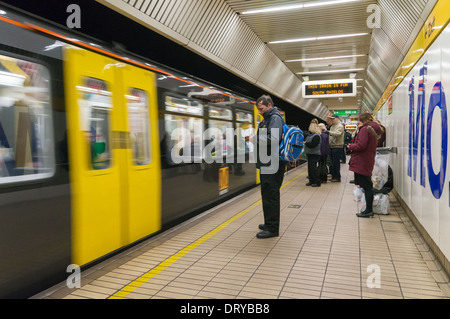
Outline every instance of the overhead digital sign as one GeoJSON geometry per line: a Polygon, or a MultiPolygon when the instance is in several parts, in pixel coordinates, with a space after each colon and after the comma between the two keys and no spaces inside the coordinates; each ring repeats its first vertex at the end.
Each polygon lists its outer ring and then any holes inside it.
{"type": "Polygon", "coordinates": [[[358,115],[358,110],[338,110],[333,112],[333,115],[343,116],[348,115],[358,115]]]}
{"type": "Polygon", "coordinates": [[[322,81],[302,82],[302,88],[303,98],[329,98],[352,97],[356,96],[356,79],[346,79],[344,80],[332,80],[322,81]]]}

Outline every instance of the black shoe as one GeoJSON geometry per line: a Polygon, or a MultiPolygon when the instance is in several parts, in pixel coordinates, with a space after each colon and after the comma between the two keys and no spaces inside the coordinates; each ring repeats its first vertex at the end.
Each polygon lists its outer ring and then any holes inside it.
{"type": "Polygon", "coordinates": [[[357,214],[356,213],[357,217],[364,218],[369,218],[374,216],[374,213],[372,212],[362,212],[357,214]]]}
{"type": "Polygon", "coordinates": [[[322,186],[319,184],[312,184],[311,187],[315,188],[320,187],[322,186]]]}
{"type": "Polygon", "coordinates": [[[256,235],[256,237],[260,239],[264,239],[274,237],[278,237],[279,235],[279,233],[277,232],[275,233],[265,230],[261,232],[256,235]]]}
{"type": "Polygon", "coordinates": [[[310,186],[314,185],[310,182],[306,184],[306,186],[310,186]]]}
{"type": "Polygon", "coordinates": [[[352,184],[355,184],[355,180],[352,180],[348,183],[352,184]]]}
{"type": "Polygon", "coordinates": [[[259,227],[259,229],[264,231],[265,229],[266,231],[266,228],[265,224],[260,224],[259,227]]]}

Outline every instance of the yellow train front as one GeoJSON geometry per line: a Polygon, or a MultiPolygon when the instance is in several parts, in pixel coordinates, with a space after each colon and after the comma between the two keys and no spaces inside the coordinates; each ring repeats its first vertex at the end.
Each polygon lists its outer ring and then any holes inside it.
{"type": "Polygon", "coordinates": [[[254,104],[247,99],[166,69],[128,54],[115,52],[98,44],[75,39],[71,35],[6,9],[0,20],[0,298],[18,298],[27,297],[68,278],[68,265],[86,266],[164,229],[256,184],[257,178],[255,166],[248,158],[252,131],[256,124],[254,104]],[[244,161],[232,158],[228,155],[244,153],[244,161]],[[217,159],[211,162],[205,157],[210,155],[217,159]]]}

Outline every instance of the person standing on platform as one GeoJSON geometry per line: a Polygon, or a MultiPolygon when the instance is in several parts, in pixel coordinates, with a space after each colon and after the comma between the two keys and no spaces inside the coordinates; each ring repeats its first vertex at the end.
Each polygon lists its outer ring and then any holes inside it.
{"type": "Polygon", "coordinates": [[[327,129],[324,123],[322,123],[318,124],[318,126],[321,131],[321,155],[319,161],[319,172],[321,180],[321,183],[327,183],[328,178],[328,165],[327,167],[328,156],[330,155],[329,136],[326,132],[328,130],[327,129]]]}
{"type": "Polygon", "coordinates": [[[318,126],[317,120],[313,120],[310,124],[309,128],[308,133],[304,142],[305,153],[308,159],[308,175],[309,181],[305,186],[317,187],[321,187],[321,180],[320,176],[319,163],[321,155],[321,143],[322,145],[321,136],[321,131],[318,126]]]}
{"type": "Polygon", "coordinates": [[[343,151],[341,159],[341,163],[346,164],[346,159],[348,148],[347,148],[350,143],[351,143],[352,139],[352,134],[345,129],[344,130],[344,144],[343,151]]]}
{"type": "Polygon", "coordinates": [[[341,182],[340,164],[344,145],[344,140],[345,130],[344,126],[337,115],[334,115],[329,117],[332,120],[328,122],[332,123],[330,129],[328,132],[330,137],[329,141],[331,152],[331,157],[332,163],[331,172],[332,176],[331,183],[337,182],[341,182]]]}
{"type": "Polygon", "coordinates": [[[272,143],[278,143],[276,150],[278,151],[283,132],[283,128],[284,122],[273,102],[270,96],[264,95],[257,99],[256,106],[259,112],[263,117],[263,121],[259,124],[255,144],[257,147],[256,151],[257,160],[256,167],[260,169],[261,193],[264,218],[264,224],[259,225],[260,232],[256,235],[258,239],[269,238],[279,236],[280,216],[280,189],[283,182],[285,170],[285,163],[279,160],[279,154],[270,154],[271,146],[272,143]],[[266,152],[265,150],[260,150],[261,144],[267,147],[267,153],[270,158],[270,163],[263,163],[260,157],[262,152],[266,152]],[[278,165],[277,170],[267,169],[269,166],[273,167],[275,163],[278,165]],[[263,129],[267,129],[267,134],[263,133],[263,129]],[[277,163],[272,162],[277,160],[277,163]]]}
{"type": "Polygon", "coordinates": [[[357,214],[358,217],[367,218],[373,216],[373,184],[371,179],[373,168],[375,163],[376,151],[379,139],[382,133],[380,126],[373,121],[372,115],[368,113],[364,113],[359,116],[359,122],[360,128],[354,143],[349,145],[348,147],[351,152],[350,171],[353,171],[355,176],[355,184],[363,188],[366,202],[366,210],[357,214]]]}

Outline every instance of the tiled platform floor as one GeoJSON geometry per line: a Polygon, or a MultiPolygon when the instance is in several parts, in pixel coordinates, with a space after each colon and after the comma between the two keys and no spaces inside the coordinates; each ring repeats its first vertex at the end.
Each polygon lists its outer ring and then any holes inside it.
{"type": "Polygon", "coordinates": [[[259,187],[252,190],[239,197],[132,248],[83,272],[80,288],[69,289],[64,282],[32,298],[138,298],[218,298],[297,299],[342,298],[349,299],[372,298],[450,298],[449,279],[393,195],[391,195],[391,214],[368,219],[360,219],[355,216],[357,204],[353,199],[353,185],[348,183],[354,174],[348,171],[348,164],[341,166],[343,176],[342,183],[333,184],[328,183],[319,188],[305,187],[307,173],[305,165],[286,175],[282,193],[282,207],[280,237],[262,240],[255,237],[259,225],[263,221],[259,187]],[[375,284],[374,275],[379,274],[379,288],[369,288],[368,284],[375,284]]]}

